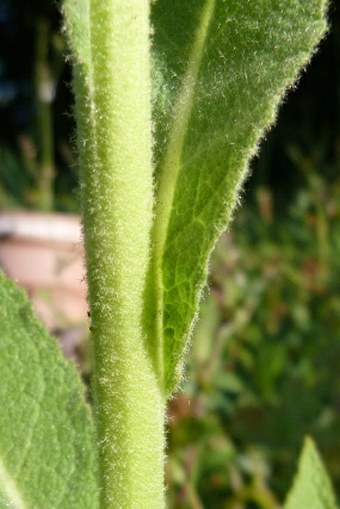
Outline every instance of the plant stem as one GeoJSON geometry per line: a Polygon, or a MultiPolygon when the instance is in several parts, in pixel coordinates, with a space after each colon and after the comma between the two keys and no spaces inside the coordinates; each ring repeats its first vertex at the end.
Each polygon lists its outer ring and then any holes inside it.
{"type": "Polygon", "coordinates": [[[86,62],[79,60],[75,68],[76,111],[78,127],[78,146],[81,169],[81,183],[84,229],[92,329],[93,375],[93,391],[99,450],[99,479],[101,494],[100,509],[161,509],[164,505],[163,471],[164,429],[164,399],[148,352],[142,322],[143,294],[149,255],[153,200],[151,133],[151,98],[149,36],[149,0],[91,0],[83,5],[87,9],[89,38],[86,62]]]}
{"type": "Polygon", "coordinates": [[[55,91],[55,83],[51,73],[48,60],[49,38],[49,32],[50,28],[47,19],[41,18],[37,20],[36,33],[36,56],[35,71],[36,93],[36,107],[37,109],[36,122],[38,153],[39,164],[37,177],[38,197],[38,201],[37,205],[40,210],[49,211],[53,209],[54,196],[53,189],[53,183],[55,174],[54,161],[53,127],[52,112],[52,103],[54,99],[55,91]]]}

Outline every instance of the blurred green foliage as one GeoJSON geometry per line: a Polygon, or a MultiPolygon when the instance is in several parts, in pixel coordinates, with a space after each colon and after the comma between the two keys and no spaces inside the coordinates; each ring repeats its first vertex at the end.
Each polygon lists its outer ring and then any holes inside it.
{"type": "Polygon", "coordinates": [[[76,161],[71,142],[74,129],[72,114],[71,68],[65,63],[66,45],[60,30],[62,22],[57,3],[52,0],[33,0],[29,2],[22,0],[0,0],[0,208],[25,208],[42,210],[79,211],[79,206],[75,191],[78,179],[76,161]]]}
{"type": "MultiPolygon", "coordinates": [[[[336,490],[340,494],[340,117],[340,0],[332,0],[330,11],[331,31],[300,83],[281,110],[277,126],[269,134],[252,166],[252,176],[247,183],[242,206],[237,212],[230,232],[220,240],[211,263],[211,274],[188,360],[188,370],[182,390],[170,403],[168,426],[169,446],[167,472],[169,509],[275,509],[280,506],[292,481],[299,453],[306,433],[314,437],[333,480],[336,490]]],[[[46,1],[0,0],[0,25],[7,28],[0,34],[0,100],[6,83],[24,79],[24,93],[0,104],[0,206],[36,208],[36,185],[39,150],[35,122],[37,111],[34,99],[34,29],[37,18],[49,19],[51,26],[49,46],[53,46],[60,21],[55,3],[46,1]]],[[[59,71],[55,97],[52,106],[55,176],[54,182],[55,206],[58,210],[76,211],[78,207],[75,191],[77,176],[70,139],[74,128],[71,115],[70,70],[67,64],[59,71]]]]}
{"type": "Polygon", "coordinates": [[[172,402],[169,419],[170,457],[168,472],[173,486],[169,493],[173,507],[254,508],[275,508],[284,497],[291,482],[298,454],[305,434],[312,434],[320,447],[339,491],[340,485],[340,418],[339,411],[340,378],[338,374],[340,358],[340,176],[327,184],[318,175],[311,159],[302,156],[297,169],[308,166],[305,185],[296,194],[283,219],[275,218],[271,191],[267,188],[257,188],[257,205],[243,207],[237,215],[231,233],[225,235],[218,244],[213,260],[209,287],[192,345],[189,372],[181,394],[172,402]],[[198,497],[200,501],[194,504],[191,497],[198,497]]]}

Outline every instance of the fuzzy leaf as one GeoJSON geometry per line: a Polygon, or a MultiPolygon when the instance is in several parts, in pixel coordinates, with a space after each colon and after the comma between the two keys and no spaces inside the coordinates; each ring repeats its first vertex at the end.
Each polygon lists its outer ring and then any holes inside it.
{"type": "Polygon", "coordinates": [[[327,473],[314,443],[311,438],[307,436],[299,462],[298,471],[292,488],[287,498],[284,509],[300,509],[304,508],[313,509],[337,509],[334,493],[327,473]]]}
{"type": "Polygon", "coordinates": [[[56,342],[47,332],[34,315],[26,295],[0,273],[0,371],[1,375],[0,394],[1,409],[0,416],[0,509],[94,509],[98,507],[95,471],[95,456],[93,427],[89,410],[84,398],[84,390],[74,364],[64,358],[56,342]]]}
{"type": "Polygon", "coordinates": [[[206,279],[208,258],[219,235],[226,227],[236,203],[241,184],[247,172],[248,162],[257,150],[259,140],[275,118],[277,107],[287,87],[293,84],[301,68],[306,65],[312,52],[325,30],[324,12],[325,0],[195,0],[156,0],[152,10],[153,34],[155,151],[157,198],[153,243],[156,252],[154,278],[158,279],[158,297],[154,297],[155,302],[162,302],[157,314],[162,322],[161,328],[164,335],[163,353],[165,390],[169,395],[180,379],[182,359],[195,317],[203,285],[206,279]]]}

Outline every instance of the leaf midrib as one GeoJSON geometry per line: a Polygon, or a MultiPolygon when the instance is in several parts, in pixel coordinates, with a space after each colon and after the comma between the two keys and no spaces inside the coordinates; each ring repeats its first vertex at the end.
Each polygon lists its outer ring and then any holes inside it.
{"type": "Polygon", "coordinates": [[[153,255],[152,274],[154,287],[156,312],[153,333],[155,337],[156,353],[156,364],[161,384],[163,387],[165,378],[168,378],[165,372],[166,359],[164,357],[163,310],[163,295],[164,291],[163,282],[162,265],[169,223],[173,206],[177,184],[182,164],[181,160],[186,137],[187,129],[193,109],[195,88],[203,57],[208,34],[215,8],[216,0],[207,0],[202,9],[199,22],[195,32],[187,67],[180,86],[177,99],[172,112],[172,125],[169,131],[168,141],[160,171],[160,175],[155,208],[155,217],[152,235],[153,255]]]}

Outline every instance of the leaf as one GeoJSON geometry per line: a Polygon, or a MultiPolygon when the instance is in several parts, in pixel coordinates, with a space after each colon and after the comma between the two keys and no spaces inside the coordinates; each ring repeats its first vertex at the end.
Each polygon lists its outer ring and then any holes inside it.
{"type": "Polygon", "coordinates": [[[88,70],[91,66],[91,44],[90,9],[90,0],[65,0],[62,4],[62,12],[64,16],[65,25],[64,29],[66,38],[70,41],[72,41],[72,50],[75,54],[73,60],[77,60],[80,65],[84,65],[88,70]]]}
{"type": "Polygon", "coordinates": [[[0,416],[0,509],[94,509],[98,507],[95,471],[94,432],[89,408],[84,399],[84,388],[74,365],[63,357],[57,343],[47,332],[34,315],[26,295],[0,273],[0,371],[1,375],[0,394],[1,409],[0,416]]]}
{"type": "Polygon", "coordinates": [[[288,495],[287,499],[284,505],[284,509],[300,509],[304,508],[313,509],[335,509],[337,508],[333,491],[330,480],[314,443],[312,438],[306,437],[302,453],[299,462],[298,471],[292,488],[288,495]]]}
{"type": "MultiPolygon", "coordinates": [[[[299,70],[307,63],[313,50],[325,31],[324,0],[246,0],[241,2],[237,0],[157,0],[152,7],[153,42],[154,119],[157,202],[153,235],[154,258],[149,277],[155,290],[149,290],[149,301],[158,307],[153,331],[150,335],[152,344],[160,343],[156,364],[164,362],[159,371],[165,380],[165,393],[170,394],[180,380],[183,355],[191,333],[201,293],[207,274],[207,261],[219,235],[225,229],[237,201],[241,185],[247,173],[249,159],[257,152],[259,140],[274,121],[278,105],[286,90],[297,78],[299,70]]],[[[149,314],[149,327],[153,319],[149,314]]]]}

